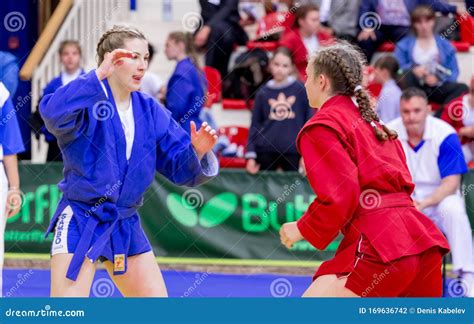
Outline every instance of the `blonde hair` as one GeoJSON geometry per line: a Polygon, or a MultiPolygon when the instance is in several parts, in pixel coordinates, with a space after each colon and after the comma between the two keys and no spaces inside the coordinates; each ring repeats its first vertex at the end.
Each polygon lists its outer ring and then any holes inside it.
{"type": "Polygon", "coordinates": [[[383,141],[397,138],[397,133],[386,126],[379,118],[371,103],[369,94],[361,87],[363,74],[363,68],[365,64],[365,60],[361,52],[347,42],[341,42],[322,49],[316,52],[310,59],[309,64],[313,72],[313,76],[317,76],[323,74],[330,80],[333,93],[355,97],[357,102],[359,111],[363,119],[372,126],[378,140],[383,141]],[[379,122],[383,129],[380,129],[374,122],[379,122]]]}
{"type": "Polygon", "coordinates": [[[147,41],[147,40],[143,33],[135,27],[127,25],[114,25],[111,29],[107,30],[101,37],[97,45],[97,49],[98,65],[102,63],[105,53],[111,52],[116,49],[124,47],[124,41],[128,39],[141,39],[147,41]]]}
{"type": "Polygon", "coordinates": [[[198,56],[194,44],[194,35],[188,32],[174,31],[174,32],[169,33],[168,38],[172,40],[176,43],[184,43],[185,47],[185,51],[186,55],[190,58],[193,64],[198,68],[200,67],[199,64],[198,56]]]}

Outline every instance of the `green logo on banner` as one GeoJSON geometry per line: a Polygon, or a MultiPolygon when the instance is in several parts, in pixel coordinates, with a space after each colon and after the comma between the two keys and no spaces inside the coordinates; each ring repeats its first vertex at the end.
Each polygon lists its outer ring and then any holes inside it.
{"type": "Polygon", "coordinates": [[[202,195],[199,191],[191,189],[182,195],[174,193],[170,193],[167,198],[167,207],[174,218],[182,224],[189,227],[193,227],[199,224],[203,227],[208,228],[216,226],[222,223],[230,217],[235,211],[238,205],[238,200],[235,194],[227,192],[219,194],[215,196],[205,203],[204,203],[202,195]]]}

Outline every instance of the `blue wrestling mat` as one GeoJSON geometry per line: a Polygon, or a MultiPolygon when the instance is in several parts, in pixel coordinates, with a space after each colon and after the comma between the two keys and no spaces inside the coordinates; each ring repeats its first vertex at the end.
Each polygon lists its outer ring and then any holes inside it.
{"type": "MultiPolygon", "coordinates": [[[[164,270],[163,274],[170,297],[289,297],[300,297],[311,282],[311,276],[296,276],[276,274],[230,274],[199,272],[164,270]]],[[[3,269],[3,296],[8,297],[48,297],[50,286],[50,271],[41,269],[3,269]]],[[[121,294],[110,279],[106,270],[97,270],[91,290],[91,297],[121,297],[121,294]]],[[[450,297],[458,297],[459,288],[453,279],[448,279],[445,291],[449,293],[450,297]]]]}

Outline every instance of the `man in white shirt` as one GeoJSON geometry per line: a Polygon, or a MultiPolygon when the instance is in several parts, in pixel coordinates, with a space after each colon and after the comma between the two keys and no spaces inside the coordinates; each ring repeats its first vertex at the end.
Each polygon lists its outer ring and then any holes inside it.
{"type": "Polygon", "coordinates": [[[466,296],[474,297],[474,270],[472,236],[471,226],[466,212],[464,199],[460,193],[461,175],[467,172],[467,168],[463,155],[460,142],[455,130],[447,123],[432,116],[426,95],[422,90],[415,88],[408,88],[402,94],[400,102],[400,110],[401,116],[388,124],[389,128],[397,131],[407,158],[407,163],[415,185],[413,197],[417,208],[433,220],[446,236],[450,244],[453,262],[453,272],[460,276],[466,290],[466,296]]]}

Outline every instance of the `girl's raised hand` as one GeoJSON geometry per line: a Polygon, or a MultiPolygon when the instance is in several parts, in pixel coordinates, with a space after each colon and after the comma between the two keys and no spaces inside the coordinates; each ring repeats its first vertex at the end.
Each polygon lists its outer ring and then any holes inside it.
{"type": "Polygon", "coordinates": [[[196,129],[196,124],[192,121],[190,122],[191,136],[191,141],[194,148],[200,161],[204,155],[208,152],[212,150],[212,149],[216,143],[218,138],[216,134],[216,131],[205,122],[201,126],[198,132],[196,129]]]}
{"type": "Polygon", "coordinates": [[[106,78],[112,74],[116,67],[123,64],[123,58],[136,58],[136,54],[130,51],[123,49],[116,49],[111,52],[104,54],[104,59],[99,67],[96,71],[98,77],[101,81],[106,78]]]}

